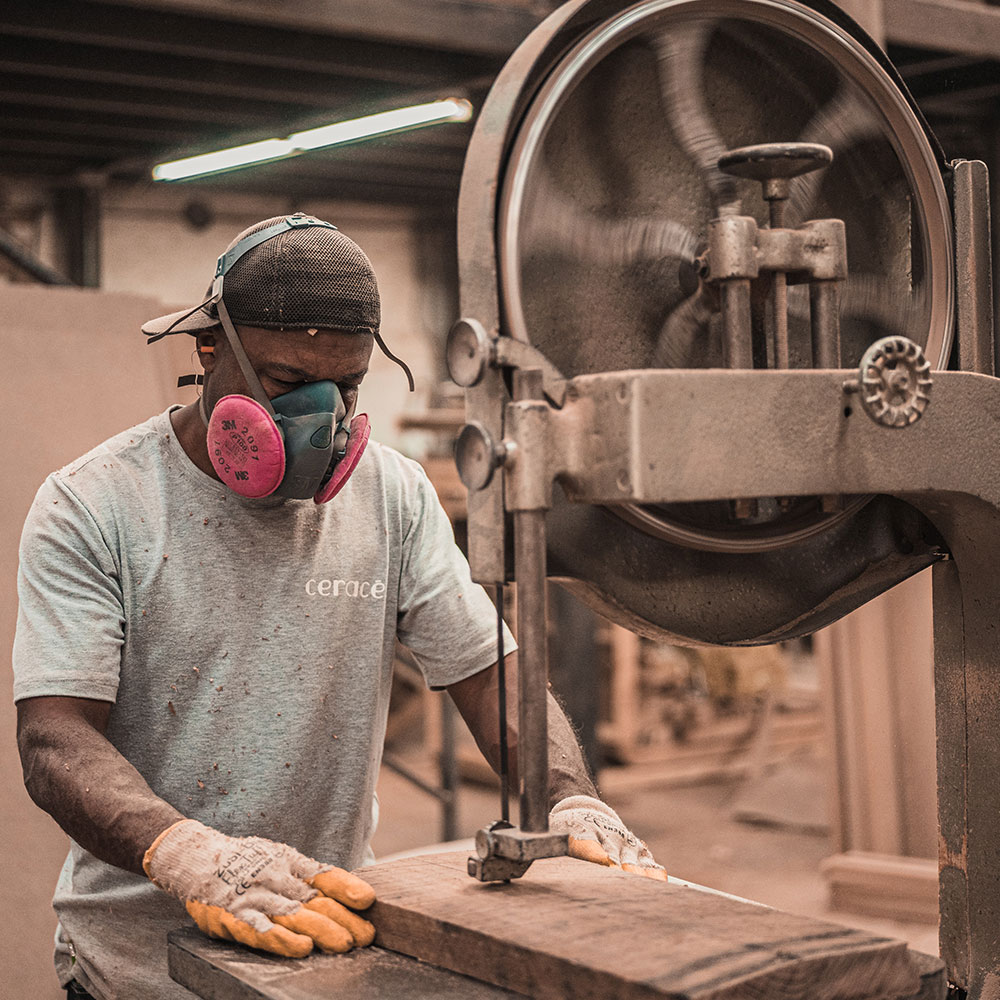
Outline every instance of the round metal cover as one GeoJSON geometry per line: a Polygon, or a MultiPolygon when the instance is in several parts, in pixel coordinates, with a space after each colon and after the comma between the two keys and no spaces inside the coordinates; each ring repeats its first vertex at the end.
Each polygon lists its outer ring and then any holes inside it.
{"type": "MultiPolygon", "coordinates": [[[[829,145],[835,156],[828,168],[792,179],[785,226],[794,227],[814,218],[841,218],[846,224],[850,275],[841,293],[842,367],[856,367],[869,344],[896,333],[917,342],[935,367],[945,367],[950,349],[954,298],[949,207],[938,164],[919,120],[889,75],[863,44],[838,25],[795,0],[646,0],[588,26],[562,52],[528,102],[504,165],[497,221],[498,282],[504,332],[537,346],[566,376],[634,367],[722,367],[720,316],[711,295],[700,286],[695,261],[705,244],[708,222],[725,213],[752,215],[762,227],[769,217],[759,183],[724,174],[716,164],[726,150],[778,141],[829,145]]],[[[663,541],[718,552],[764,552],[798,543],[854,516],[867,497],[831,505],[829,498],[761,498],[754,504],[625,505],[612,510],[642,532],[663,541]]],[[[807,288],[789,287],[790,365],[812,367],[807,288]]]]}

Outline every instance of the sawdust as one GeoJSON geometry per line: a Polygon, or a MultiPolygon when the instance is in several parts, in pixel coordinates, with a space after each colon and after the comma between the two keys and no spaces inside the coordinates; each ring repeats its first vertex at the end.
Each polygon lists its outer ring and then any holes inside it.
{"type": "Polygon", "coordinates": [[[199,788],[199,789],[203,789],[206,787],[204,782],[200,779],[197,779],[197,784],[199,788]]]}

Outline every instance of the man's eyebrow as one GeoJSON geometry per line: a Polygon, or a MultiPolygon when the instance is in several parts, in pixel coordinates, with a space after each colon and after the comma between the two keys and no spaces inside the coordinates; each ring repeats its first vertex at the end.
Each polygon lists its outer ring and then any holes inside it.
{"type": "MultiPolygon", "coordinates": [[[[316,376],[310,373],[286,364],[278,362],[272,362],[264,366],[275,372],[290,376],[294,379],[304,381],[314,381],[316,376]]],[[[337,381],[362,380],[367,373],[367,368],[360,371],[342,376],[337,381]]]]}
{"type": "Polygon", "coordinates": [[[277,372],[288,375],[300,380],[308,380],[313,377],[309,373],[288,365],[278,362],[271,362],[266,364],[266,367],[277,372]]]}

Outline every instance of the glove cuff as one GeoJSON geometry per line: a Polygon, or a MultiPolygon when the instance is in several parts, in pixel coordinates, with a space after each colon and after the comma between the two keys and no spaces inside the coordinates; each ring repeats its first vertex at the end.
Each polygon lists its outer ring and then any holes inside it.
{"type": "Polygon", "coordinates": [[[203,826],[199,821],[191,819],[180,819],[159,833],[144,854],[142,864],[143,870],[149,879],[162,890],[166,887],[160,883],[154,875],[152,870],[154,855],[167,837],[180,826],[191,823],[203,826]]]}
{"type": "Polygon", "coordinates": [[[606,803],[594,797],[585,795],[573,795],[559,801],[550,811],[550,816],[569,810],[585,809],[602,814],[624,826],[618,814],[606,803]]]}

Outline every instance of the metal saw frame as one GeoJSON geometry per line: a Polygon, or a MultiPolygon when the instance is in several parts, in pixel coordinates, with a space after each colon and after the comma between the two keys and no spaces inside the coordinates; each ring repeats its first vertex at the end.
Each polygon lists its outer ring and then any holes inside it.
{"type": "MultiPolygon", "coordinates": [[[[513,525],[513,576],[518,586],[520,827],[482,831],[469,870],[483,880],[519,877],[535,858],[564,853],[566,843],[548,832],[546,589],[546,519],[556,482],[576,504],[664,503],[781,495],[872,494],[895,498],[926,517],[940,547],[933,570],[940,861],[941,948],[950,982],[976,1000],[997,996],[1000,972],[1000,838],[994,829],[1000,810],[1000,651],[996,636],[1000,615],[1000,468],[990,447],[1000,438],[1000,368],[993,324],[988,179],[984,163],[958,160],[948,165],[952,196],[956,331],[952,370],[935,370],[933,399],[919,421],[901,428],[874,423],[856,405],[854,390],[865,374],[854,369],[614,371],[562,379],[540,353],[502,333],[495,241],[497,218],[495,162],[469,159],[463,179],[459,215],[461,332],[457,362],[474,368],[465,397],[470,428],[460,465],[469,484],[469,561],[476,580],[498,585],[511,578],[505,543],[508,515],[513,525]],[[797,420],[783,423],[775,417],[789,409],[797,420]]],[[[612,0],[575,0],[550,15],[538,46],[522,46],[507,65],[497,86],[518,85],[567,48],[578,30],[581,13],[620,9],[612,0]]],[[[500,141],[524,109],[506,100],[486,104],[478,128],[500,141]]]]}

